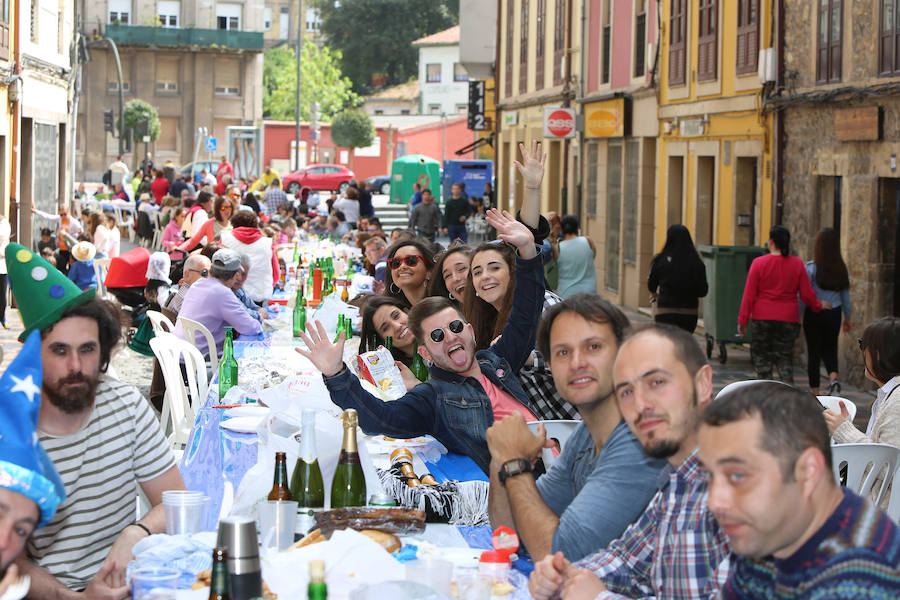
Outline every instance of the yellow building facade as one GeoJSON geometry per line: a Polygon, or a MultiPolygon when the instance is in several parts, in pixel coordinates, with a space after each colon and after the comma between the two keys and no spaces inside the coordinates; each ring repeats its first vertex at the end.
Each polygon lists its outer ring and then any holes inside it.
{"type": "Polygon", "coordinates": [[[773,116],[759,111],[766,78],[774,78],[774,61],[767,64],[766,53],[759,52],[771,38],[773,0],[672,0],[661,4],[660,75],[657,197],[656,202],[656,251],[662,248],[668,227],[679,222],[689,228],[696,245],[759,245],[766,240],[773,221],[773,116]]]}

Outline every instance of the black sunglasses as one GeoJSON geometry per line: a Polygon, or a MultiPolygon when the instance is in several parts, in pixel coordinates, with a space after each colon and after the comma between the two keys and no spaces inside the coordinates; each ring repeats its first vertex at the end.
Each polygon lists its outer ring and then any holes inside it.
{"type": "Polygon", "coordinates": [[[416,255],[411,255],[401,258],[394,257],[387,260],[387,265],[391,270],[395,270],[399,268],[403,262],[410,267],[416,266],[420,260],[425,262],[424,256],[416,255]]]}
{"type": "MultiPolygon", "coordinates": [[[[462,332],[464,325],[463,320],[457,319],[450,322],[447,328],[454,334],[458,334],[462,332]]],[[[445,337],[443,328],[436,328],[430,332],[429,336],[435,343],[439,343],[443,341],[445,337]]]]}

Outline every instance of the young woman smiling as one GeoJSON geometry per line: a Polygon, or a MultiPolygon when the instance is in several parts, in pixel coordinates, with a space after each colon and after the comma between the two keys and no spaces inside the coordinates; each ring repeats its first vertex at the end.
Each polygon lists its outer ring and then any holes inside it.
{"type": "Polygon", "coordinates": [[[369,339],[374,333],[376,345],[383,345],[386,337],[392,337],[393,357],[407,365],[411,365],[414,348],[414,337],[407,325],[407,309],[400,300],[389,296],[371,296],[364,304],[362,310],[362,318],[360,348],[360,353],[375,349],[369,347],[369,339]]]}
{"type": "Polygon", "coordinates": [[[426,297],[429,274],[433,266],[432,257],[434,253],[428,246],[417,240],[403,240],[391,246],[386,257],[387,266],[385,277],[385,294],[401,301],[405,307],[410,308],[426,297]]]}
{"type": "Polygon", "coordinates": [[[442,253],[436,258],[428,291],[428,296],[441,296],[448,297],[452,300],[462,303],[464,299],[470,264],[472,248],[465,243],[453,243],[442,253]]]}

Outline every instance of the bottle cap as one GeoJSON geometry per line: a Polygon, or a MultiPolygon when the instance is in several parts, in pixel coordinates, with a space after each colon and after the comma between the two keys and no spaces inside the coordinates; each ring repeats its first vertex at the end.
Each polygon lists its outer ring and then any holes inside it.
{"type": "Polygon", "coordinates": [[[347,409],[342,412],[341,420],[344,427],[353,427],[355,428],[358,424],[358,412],[354,409],[347,409]]]}
{"type": "Polygon", "coordinates": [[[510,564],[509,553],[497,550],[485,550],[480,557],[479,562],[483,563],[510,564]]]}
{"type": "Polygon", "coordinates": [[[309,561],[309,572],[310,580],[320,582],[324,581],[325,577],[325,564],[323,560],[315,559],[309,561]]]}

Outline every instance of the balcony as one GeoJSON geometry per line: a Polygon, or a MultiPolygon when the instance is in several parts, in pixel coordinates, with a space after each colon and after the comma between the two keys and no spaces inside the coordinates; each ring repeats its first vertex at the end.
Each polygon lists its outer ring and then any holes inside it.
{"type": "Polygon", "coordinates": [[[195,46],[213,48],[224,48],[250,50],[263,50],[263,32],[206,29],[187,27],[180,28],[174,27],[139,26],[115,24],[111,23],[106,25],[106,35],[119,45],[159,46],[182,47],[195,46]]]}

